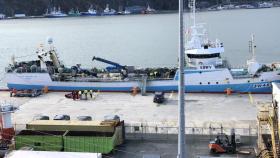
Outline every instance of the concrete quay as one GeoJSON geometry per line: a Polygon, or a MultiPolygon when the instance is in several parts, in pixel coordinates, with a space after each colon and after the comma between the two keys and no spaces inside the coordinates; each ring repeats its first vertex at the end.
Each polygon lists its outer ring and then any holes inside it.
{"type": "MultiPolygon", "coordinates": [[[[177,102],[178,100],[177,93],[169,93],[165,94],[167,101],[163,104],[160,105],[153,103],[153,94],[147,94],[147,96],[141,96],[140,94],[133,96],[129,93],[100,93],[95,96],[94,99],[82,100],[75,100],[65,98],[65,92],[51,92],[40,96],[36,98],[20,98],[10,97],[9,92],[0,92],[0,101],[11,103],[19,107],[19,109],[13,116],[13,122],[18,125],[22,124],[23,125],[29,122],[37,115],[46,115],[52,118],[58,114],[66,114],[71,116],[71,119],[76,119],[77,116],[86,115],[92,116],[96,120],[102,120],[105,115],[115,114],[120,116],[124,120],[126,124],[131,125],[159,126],[166,127],[177,127],[177,113],[178,115],[177,102]]],[[[256,123],[257,109],[260,103],[271,102],[271,95],[255,94],[250,95],[246,94],[235,94],[228,96],[224,94],[186,94],[185,98],[186,102],[186,127],[216,127],[241,128],[256,127],[256,123]]]]}

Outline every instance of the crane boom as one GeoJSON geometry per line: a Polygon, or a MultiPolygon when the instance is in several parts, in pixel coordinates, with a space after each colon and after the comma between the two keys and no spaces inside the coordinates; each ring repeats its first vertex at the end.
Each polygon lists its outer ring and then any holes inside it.
{"type": "MultiPolygon", "coordinates": [[[[101,58],[97,57],[94,56],[92,59],[92,61],[96,60],[110,65],[112,65],[115,67],[112,69],[116,69],[115,68],[119,71],[123,78],[126,78],[128,76],[128,72],[127,67],[111,61],[101,58]]],[[[111,68],[107,68],[109,67],[106,68],[109,72],[111,68]]]]}
{"type": "Polygon", "coordinates": [[[94,56],[92,60],[92,61],[96,60],[107,64],[115,66],[117,69],[126,69],[126,66],[124,66],[114,62],[101,58],[97,57],[94,56]]]}

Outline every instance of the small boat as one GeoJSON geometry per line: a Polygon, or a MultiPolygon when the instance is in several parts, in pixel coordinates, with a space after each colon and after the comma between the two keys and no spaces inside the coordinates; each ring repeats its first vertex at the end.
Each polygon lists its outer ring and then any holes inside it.
{"type": "Polygon", "coordinates": [[[82,12],[80,13],[82,17],[83,16],[97,16],[98,14],[96,10],[92,8],[94,7],[91,6],[88,10],[87,12],[82,12]]]}
{"type": "Polygon", "coordinates": [[[156,13],[156,10],[150,7],[149,3],[145,12],[147,14],[152,14],[156,13]]]}
{"type": "Polygon", "coordinates": [[[81,14],[77,8],[76,12],[73,8],[68,12],[68,16],[73,17],[80,16],[81,14]]]}
{"type": "Polygon", "coordinates": [[[123,14],[144,14],[146,10],[146,7],[140,6],[127,6],[129,7],[125,7],[125,13],[123,14]]]}
{"type": "Polygon", "coordinates": [[[132,14],[131,11],[127,10],[126,10],[121,14],[127,15],[132,14]]]}
{"type": "Polygon", "coordinates": [[[103,12],[102,15],[107,16],[116,15],[117,14],[116,10],[112,9],[109,8],[109,4],[107,4],[106,7],[103,12]]]}
{"type": "Polygon", "coordinates": [[[273,7],[273,3],[265,2],[261,2],[263,3],[259,2],[258,4],[258,8],[269,8],[273,7]]]}
{"type": "Polygon", "coordinates": [[[257,7],[250,4],[244,4],[239,6],[241,7],[239,8],[246,9],[256,9],[257,7]]]}
{"type": "Polygon", "coordinates": [[[68,15],[62,12],[59,6],[57,10],[55,6],[54,8],[50,10],[50,13],[48,9],[45,15],[44,13],[44,17],[49,18],[58,18],[67,17],[68,15]]]}

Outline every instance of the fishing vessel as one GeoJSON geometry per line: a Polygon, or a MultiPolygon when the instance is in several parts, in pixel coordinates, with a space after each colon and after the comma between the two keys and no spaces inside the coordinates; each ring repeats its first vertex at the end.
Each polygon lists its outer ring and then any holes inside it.
{"type": "Polygon", "coordinates": [[[77,8],[76,12],[73,8],[68,12],[68,16],[72,17],[76,17],[81,15],[81,14],[77,8]]]}
{"type": "MultiPolygon", "coordinates": [[[[121,91],[126,92],[138,89],[149,91],[178,91],[178,68],[149,68],[141,69],[130,66],[123,65],[98,57],[93,57],[92,61],[99,61],[111,65],[105,69],[92,68],[88,69],[82,68],[80,64],[70,67],[65,67],[59,59],[58,54],[53,44],[52,39],[48,39],[49,48],[40,47],[36,53],[38,60],[23,62],[17,62],[14,57],[11,63],[6,69],[5,79],[9,89],[40,89],[46,87],[50,90],[66,91],[79,90],[114,91],[121,91]]],[[[230,67],[227,61],[222,59],[221,55],[224,51],[224,45],[218,39],[213,42],[208,39],[206,31],[202,24],[196,24],[195,17],[195,2],[192,7],[193,23],[186,33],[185,58],[186,65],[184,70],[185,84],[185,92],[206,93],[223,93],[227,92],[246,93],[271,93],[271,82],[280,82],[279,68],[278,64],[261,64],[256,61],[255,52],[254,36],[252,36],[249,47],[253,58],[247,61],[247,66],[242,68],[234,68],[230,67]]]]}
{"type": "Polygon", "coordinates": [[[57,10],[55,6],[54,8],[49,11],[48,9],[45,15],[44,13],[44,17],[51,18],[56,18],[67,17],[67,14],[63,13],[60,8],[59,6],[57,10]]]}
{"type": "MultiPolygon", "coordinates": [[[[37,50],[36,55],[38,56],[38,60],[23,62],[16,62],[13,57],[12,63],[6,68],[5,80],[9,89],[40,89],[46,87],[50,90],[55,90],[66,91],[87,89],[103,91],[131,91],[133,88],[146,89],[146,91],[178,91],[178,77],[177,68],[162,68],[154,69],[150,68],[142,69],[136,69],[130,66],[125,66],[102,58],[94,57],[93,60],[102,62],[113,65],[104,69],[83,69],[79,64],[70,68],[65,67],[59,59],[56,50],[50,42],[49,50],[41,47],[37,50]]],[[[238,69],[228,68],[226,62],[220,59],[220,54],[224,49],[222,43],[211,43],[199,45],[193,48],[187,46],[186,53],[188,67],[185,68],[185,91],[190,92],[223,93],[230,89],[232,92],[245,93],[271,93],[271,82],[280,82],[280,78],[277,65],[266,65],[260,64],[256,61],[255,56],[250,60],[247,61],[247,67],[238,69]]],[[[193,35],[191,41],[197,45],[195,36],[193,35]]],[[[252,41],[252,51],[254,55],[254,47],[252,41]]]]}
{"type": "Polygon", "coordinates": [[[82,12],[80,13],[82,17],[83,16],[97,16],[98,14],[96,10],[92,8],[94,7],[92,5],[88,10],[87,12],[82,12]]]}
{"type": "Polygon", "coordinates": [[[117,14],[116,10],[112,9],[109,8],[109,4],[107,4],[106,7],[103,12],[102,15],[106,16],[115,15],[117,14]]]}
{"type": "Polygon", "coordinates": [[[131,11],[130,11],[126,9],[123,13],[120,13],[126,15],[132,14],[131,11]]]}
{"type": "Polygon", "coordinates": [[[260,2],[258,3],[257,4],[258,8],[272,8],[273,7],[273,3],[265,2],[260,2]]]}
{"type": "Polygon", "coordinates": [[[145,12],[147,14],[152,14],[156,13],[156,10],[150,7],[150,5],[148,4],[146,9],[145,12]]]}

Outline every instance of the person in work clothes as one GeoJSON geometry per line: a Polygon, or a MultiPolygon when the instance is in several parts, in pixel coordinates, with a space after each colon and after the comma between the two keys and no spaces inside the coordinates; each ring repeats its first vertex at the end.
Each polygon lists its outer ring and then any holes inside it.
{"type": "Polygon", "coordinates": [[[87,100],[88,90],[84,90],[85,100],[87,100]]]}
{"type": "Polygon", "coordinates": [[[89,94],[92,99],[93,97],[93,90],[89,90],[89,94]]]}
{"type": "Polygon", "coordinates": [[[81,100],[82,95],[82,91],[79,91],[78,94],[78,95],[81,100]]]}
{"type": "Polygon", "coordinates": [[[72,99],[75,100],[76,100],[75,91],[72,91],[72,99]]]}

